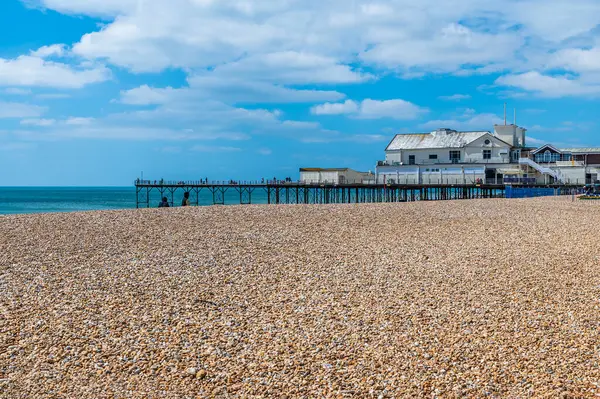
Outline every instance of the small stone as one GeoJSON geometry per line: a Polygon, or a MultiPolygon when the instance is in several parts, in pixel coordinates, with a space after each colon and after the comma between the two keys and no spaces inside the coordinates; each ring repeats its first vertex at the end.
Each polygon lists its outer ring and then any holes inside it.
{"type": "Polygon", "coordinates": [[[186,369],[186,374],[190,376],[192,376],[196,375],[197,371],[197,369],[193,367],[186,369]]]}
{"type": "Polygon", "coordinates": [[[207,373],[205,370],[201,370],[199,371],[195,374],[197,379],[202,379],[206,377],[207,373]]]}

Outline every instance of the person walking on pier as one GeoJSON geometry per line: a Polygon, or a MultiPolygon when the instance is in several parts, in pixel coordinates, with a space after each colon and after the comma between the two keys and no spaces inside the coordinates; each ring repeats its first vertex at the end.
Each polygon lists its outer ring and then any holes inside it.
{"type": "Polygon", "coordinates": [[[170,207],[167,197],[163,197],[161,202],[159,204],[159,208],[170,207]]]}
{"type": "Polygon", "coordinates": [[[184,197],[182,201],[182,206],[188,206],[190,205],[189,196],[190,196],[189,192],[185,192],[184,195],[184,197]]]}

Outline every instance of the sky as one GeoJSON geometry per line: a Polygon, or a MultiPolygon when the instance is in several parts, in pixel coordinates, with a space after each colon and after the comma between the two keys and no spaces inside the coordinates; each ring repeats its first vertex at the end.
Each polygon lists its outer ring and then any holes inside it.
{"type": "Polygon", "coordinates": [[[510,123],[517,109],[517,123],[528,129],[528,145],[554,144],[563,147],[600,146],[598,100],[600,93],[600,3],[596,0],[446,0],[84,0],[3,0],[0,5],[0,186],[127,186],[143,173],[146,179],[186,179],[243,180],[297,177],[299,167],[344,167],[372,171],[395,133],[426,132],[442,127],[460,130],[493,130],[494,123],[503,123],[503,107],[507,102],[510,123]]]}

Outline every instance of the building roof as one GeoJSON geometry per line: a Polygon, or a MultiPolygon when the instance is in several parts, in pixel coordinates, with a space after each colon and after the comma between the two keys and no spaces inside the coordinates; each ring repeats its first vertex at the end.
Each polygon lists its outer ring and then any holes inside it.
{"type": "Polygon", "coordinates": [[[481,131],[461,132],[440,130],[432,133],[422,133],[400,134],[396,135],[385,150],[427,149],[446,148],[461,148],[487,134],[492,134],[487,131],[481,131]]]}
{"type": "Polygon", "coordinates": [[[300,168],[300,172],[327,172],[342,171],[346,171],[351,170],[348,168],[300,168]]]}
{"type": "Polygon", "coordinates": [[[546,144],[540,147],[539,147],[533,151],[532,150],[532,154],[536,154],[546,149],[551,150],[558,153],[565,152],[562,150],[558,149],[550,144],[546,144]]]}
{"type": "Polygon", "coordinates": [[[600,148],[598,147],[589,147],[585,148],[561,148],[560,151],[570,153],[579,153],[583,154],[588,153],[600,153],[600,148]]]}
{"type": "Polygon", "coordinates": [[[367,172],[363,172],[354,170],[350,168],[300,168],[300,172],[343,172],[352,171],[356,173],[363,174],[373,174],[371,171],[367,172]]]}

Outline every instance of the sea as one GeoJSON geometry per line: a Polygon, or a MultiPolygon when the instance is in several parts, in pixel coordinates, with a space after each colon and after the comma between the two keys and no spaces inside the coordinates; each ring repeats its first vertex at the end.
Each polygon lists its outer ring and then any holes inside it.
{"type": "MultiPolygon", "coordinates": [[[[0,187],[0,215],[15,214],[25,214],[105,210],[136,209],[136,187],[0,187]]],[[[239,194],[236,190],[229,190],[225,196],[225,205],[239,205],[240,201],[239,194]]],[[[202,190],[198,202],[200,206],[214,205],[212,195],[208,190],[202,190]]],[[[252,195],[252,204],[267,204],[267,197],[263,190],[256,190],[252,195]]],[[[160,194],[154,189],[150,197],[150,207],[158,207],[160,200],[160,194]]],[[[183,197],[183,190],[178,190],[172,200],[175,205],[180,205],[183,197]]],[[[145,203],[139,206],[146,207],[145,203]]],[[[167,199],[171,201],[170,194],[167,199]]]]}

